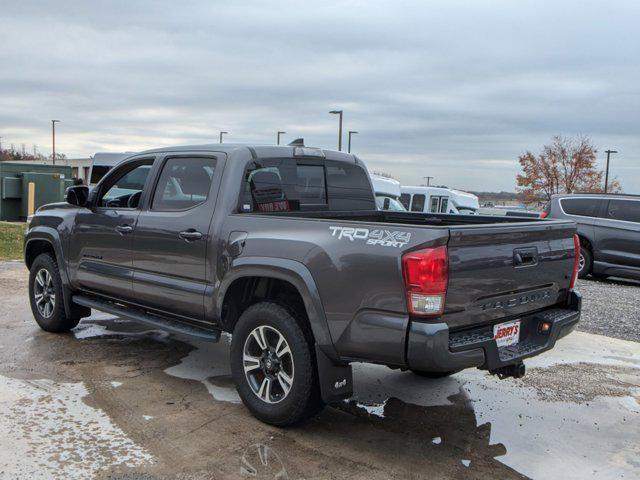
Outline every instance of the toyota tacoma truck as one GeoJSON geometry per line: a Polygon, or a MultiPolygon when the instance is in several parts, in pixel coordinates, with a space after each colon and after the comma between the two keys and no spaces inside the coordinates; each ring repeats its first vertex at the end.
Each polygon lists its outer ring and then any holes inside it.
{"type": "Polygon", "coordinates": [[[375,195],[364,163],[354,155],[304,146],[301,142],[288,146],[207,145],[156,149],[133,155],[114,167],[95,187],[75,186],[67,190],[66,202],[42,206],[30,220],[25,237],[25,263],[30,271],[29,298],[35,320],[46,332],[68,332],[94,309],[202,340],[217,341],[223,332],[231,332],[230,365],[235,385],[246,407],[260,420],[282,427],[314,415],[326,404],[352,395],[352,362],[368,362],[411,371],[427,377],[445,376],[473,366],[504,378],[524,375],[523,359],[546,351],[575,327],[580,317],[581,297],[575,290],[579,249],[574,222],[565,220],[472,216],[376,210],[375,195]]]}

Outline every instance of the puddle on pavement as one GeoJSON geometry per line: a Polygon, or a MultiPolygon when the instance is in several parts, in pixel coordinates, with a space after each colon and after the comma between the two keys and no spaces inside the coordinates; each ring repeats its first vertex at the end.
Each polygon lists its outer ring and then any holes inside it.
{"type": "MultiPolygon", "coordinates": [[[[269,436],[272,428],[258,424],[255,436],[244,432],[237,433],[239,441],[247,437],[235,473],[254,478],[295,478],[332,473],[349,472],[355,469],[367,478],[384,478],[399,472],[417,476],[426,471],[454,477],[470,472],[502,478],[521,478],[523,474],[536,478],[547,478],[567,469],[571,472],[563,478],[632,476],[639,468],[640,450],[638,432],[637,371],[627,355],[618,367],[597,365],[563,364],[562,353],[555,361],[549,354],[543,367],[531,370],[530,381],[499,381],[477,370],[466,371],[447,379],[430,380],[376,366],[357,364],[354,369],[356,389],[353,400],[328,409],[302,427],[276,431],[281,433],[269,436]],[[581,392],[580,388],[594,372],[603,377],[594,390],[581,392]],[[564,383],[555,381],[552,364],[559,362],[557,378],[570,377],[570,391],[563,391],[564,383]]],[[[149,330],[133,322],[91,318],[77,329],[76,336],[82,341],[118,339],[150,340],[167,344],[186,342],[192,347],[162,371],[175,377],[201,382],[213,399],[236,404],[240,401],[229,375],[227,341],[213,344],[188,340],[173,341],[163,332],[149,330]]],[[[150,415],[149,423],[158,420],[150,415]]]]}

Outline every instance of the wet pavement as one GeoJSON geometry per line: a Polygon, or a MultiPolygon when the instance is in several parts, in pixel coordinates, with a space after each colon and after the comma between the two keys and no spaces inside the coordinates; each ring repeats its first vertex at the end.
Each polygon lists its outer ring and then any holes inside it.
{"type": "Polygon", "coordinates": [[[55,335],[40,331],[31,316],[26,296],[26,273],[20,265],[0,268],[0,290],[4,302],[0,317],[0,478],[236,479],[387,478],[640,478],[640,344],[577,331],[561,341],[555,350],[528,361],[525,379],[501,381],[475,369],[445,379],[431,380],[380,366],[355,364],[355,394],[352,400],[324,410],[318,417],[299,427],[280,429],[257,422],[241,404],[229,377],[227,336],[217,344],[195,342],[100,313],[84,320],[71,334],[55,335]]]}

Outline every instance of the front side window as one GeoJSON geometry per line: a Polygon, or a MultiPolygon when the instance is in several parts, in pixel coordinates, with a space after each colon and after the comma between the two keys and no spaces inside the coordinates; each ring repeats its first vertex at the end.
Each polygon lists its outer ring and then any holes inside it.
{"type": "Polygon", "coordinates": [[[164,165],[156,189],[152,205],[152,210],[184,210],[205,202],[210,190],[216,165],[216,159],[207,157],[184,157],[180,158],[169,158],[164,165]]]}
{"type": "Polygon", "coordinates": [[[406,210],[402,203],[397,199],[393,197],[381,194],[376,195],[376,203],[378,210],[395,211],[406,211],[406,210]]]}
{"type": "Polygon", "coordinates": [[[116,172],[114,178],[105,179],[106,183],[102,188],[103,193],[98,201],[98,206],[113,208],[137,208],[143,189],[150,171],[153,160],[149,159],[134,163],[126,166],[116,172]]]}
{"type": "Polygon", "coordinates": [[[640,223],[640,201],[626,200],[610,200],[607,211],[606,218],[616,220],[620,220],[630,222],[640,223]]]}
{"type": "Polygon", "coordinates": [[[598,212],[600,200],[595,198],[565,198],[560,200],[562,209],[566,214],[571,215],[579,216],[596,217],[598,212]]]}

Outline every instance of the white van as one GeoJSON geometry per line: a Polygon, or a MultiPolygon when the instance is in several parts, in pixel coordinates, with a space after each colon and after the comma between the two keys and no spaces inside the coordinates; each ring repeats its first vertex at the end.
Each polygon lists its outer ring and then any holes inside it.
{"type": "Polygon", "coordinates": [[[124,152],[120,153],[102,152],[96,152],[92,158],[92,164],[88,182],[85,180],[86,184],[92,186],[98,183],[108,171],[121,161],[137,152],[124,152]]]}
{"type": "Polygon", "coordinates": [[[400,201],[407,210],[415,212],[459,214],[473,215],[477,214],[479,207],[478,197],[470,193],[452,189],[438,187],[422,186],[401,186],[401,192],[400,201]]]}
{"type": "Polygon", "coordinates": [[[396,180],[376,174],[370,174],[371,179],[376,198],[376,203],[378,210],[404,211],[406,210],[400,201],[401,190],[400,183],[396,180]]]}

